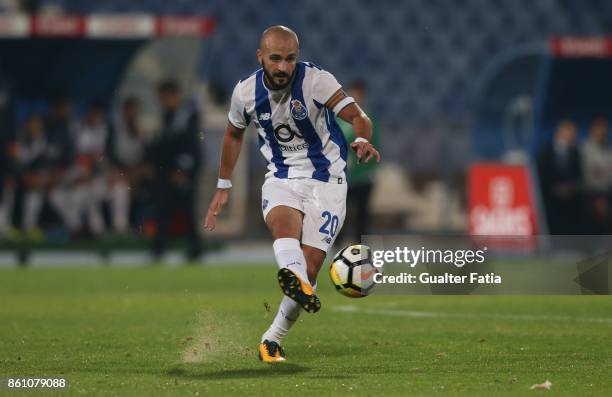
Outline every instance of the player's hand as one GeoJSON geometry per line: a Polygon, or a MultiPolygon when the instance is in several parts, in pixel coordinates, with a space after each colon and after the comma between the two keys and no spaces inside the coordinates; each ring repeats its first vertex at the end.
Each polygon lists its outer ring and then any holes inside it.
{"type": "Polygon", "coordinates": [[[209,206],[204,225],[205,230],[211,231],[215,229],[217,219],[217,215],[221,212],[228,200],[229,193],[229,189],[217,189],[213,198],[209,206]]]}
{"type": "Polygon", "coordinates": [[[378,163],[380,161],[381,157],[378,151],[372,146],[370,142],[352,142],[351,147],[356,153],[358,159],[358,163],[366,162],[366,163],[374,157],[378,163]]]}

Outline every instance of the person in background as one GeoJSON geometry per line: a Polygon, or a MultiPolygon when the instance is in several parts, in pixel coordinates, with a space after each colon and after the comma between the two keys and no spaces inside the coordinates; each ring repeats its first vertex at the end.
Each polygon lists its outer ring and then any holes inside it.
{"type": "Polygon", "coordinates": [[[61,94],[57,94],[51,98],[48,115],[45,121],[45,133],[49,148],[49,157],[50,165],[54,180],[61,180],[71,164],[73,163],[74,157],[73,135],[75,124],[72,118],[73,104],[71,97],[61,94]]]}
{"type": "MultiPolygon", "coordinates": [[[[370,222],[370,216],[369,207],[378,163],[373,161],[358,165],[357,155],[354,151],[348,150],[348,181],[347,204],[348,219],[354,219],[354,228],[347,228],[347,232],[352,232],[349,238],[351,238],[351,243],[356,243],[361,241],[361,236],[367,234],[370,222]]],[[[364,81],[356,80],[347,87],[347,94],[355,99],[355,102],[361,106],[368,114],[372,122],[372,131],[371,144],[375,147],[380,147],[380,141],[375,117],[371,111],[368,111],[367,102],[367,89],[364,81]]],[[[352,142],[356,139],[356,135],[351,125],[337,116],[336,120],[343,132],[347,142],[352,142]]]]}
{"type": "Polygon", "coordinates": [[[0,56],[0,239],[9,234],[12,229],[12,216],[13,211],[15,179],[15,158],[16,154],[15,133],[15,129],[13,126],[13,116],[14,114],[12,88],[12,80],[9,75],[5,72],[4,59],[0,56]]]}
{"type": "Polygon", "coordinates": [[[47,141],[43,117],[37,115],[30,115],[25,121],[23,129],[18,136],[17,162],[23,191],[23,199],[21,227],[28,236],[37,239],[42,238],[39,222],[40,214],[46,199],[46,192],[50,188],[51,176],[48,170],[48,161],[53,153],[47,141]]]}
{"type": "Polygon", "coordinates": [[[160,83],[158,87],[158,95],[161,108],[161,129],[156,141],[152,146],[152,162],[155,166],[156,184],[155,188],[157,233],[154,240],[153,251],[155,258],[159,261],[165,250],[168,231],[173,215],[179,210],[183,210],[190,245],[186,257],[191,261],[197,259],[201,253],[201,243],[197,232],[195,212],[197,181],[201,160],[199,129],[200,123],[200,116],[194,104],[184,101],[182,91],[178,83],[173,80],[167,80],[160,83]]]}
{"type": "Polygon", "coordinates": [[[16,172],[16,164],[17,146],[14,138],[9,132],[4,133],[0,133],[0,239],[9,234],[13,227],[12,218],[14,199],[15,186],[16,182],[14,176],[16,172]]]}
{"type": "Polygon", "coordinates": [[[72,232],[78,216],[77,209],[74,200],[72,181],[74,176],[74,146],[73,142],[75,129],[75,123],[72,117],[73,109],[73,101],[68,95],[57,93],[50,97],[49,109],[44,126],[47,148],[47,155],[46,159],[47,165],[50,202],[56,210],[67,228],[72,232]]]}
{"type": "Polygon", "coordinates": [[[545,208],[549,226],[549,233],[555,235],[578,234],[582,232],[581,224],[582,206],[581,194],[582,176],[582,166],[579,152],[576,146],[576,138],[577,128],[574,122],[567,120],[562,120],[558,125],[552,143],[544,147],[538,155],[538,169],[545,208]]]}
{"type": "Polygon", "coordinates": [[[584,179],[584,183],[587,217],[589,226],[587,232],[590,234],[609,234],[611,221],[610,210],[610,196],[612,184],[612,152],[607,144],[608,128],[608,122],[605,118],[601,117],[594,120],[591,125],[589,131],[589,138],[581,145],[581,156],[584,179]]]}
{"type": "Polygon", "coordinates": [[[82,231],[80,223],[83,213],[88,220],[89,232],[95,236],[101,235],[105,230],[105,224],[102,212],[102,204],[107,194],[107,182],[106,178],[107,166],[105,155],[109,133],[109,129],[105,117],[105,106],[99,102],[93,102],[78,125],[75,132],[76,174],[75,200],[78,211],[73,228],[82,231]]]}
{"type": "Polygon", "coordinates": [[[140,124],[140,101],[134,97],[127,97],[122,103],[121,108],[114,120],[108,141],[107,152],[111,165],[109,176],[109,189],[113,230],[118,233],[124,233],[128,231],[130,223],[130,211],[132,199],[142,193],[143,183],[150,173],[146,166],[145,159],[147,148],[147,140],[140,124]]]}

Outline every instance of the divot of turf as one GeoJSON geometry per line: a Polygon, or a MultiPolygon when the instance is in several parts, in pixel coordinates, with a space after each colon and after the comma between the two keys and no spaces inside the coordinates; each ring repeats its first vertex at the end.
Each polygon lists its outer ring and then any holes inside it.
{"type": "Polygon", "coordinates": [[[184,363],[208,363],[223,360],[239,359],[248,353],[255,354],[252,346],[248,346],[243,342],[247,336],[243,330],[248,327],[248,324],[243,324],[237,319],[226,315],[222,315],[208,311],[201,311],[196,316],[195,327],[192,332],[192,336],[184,338],[187,343],[185,348],[181,353],[181,361],[184,363]]]}

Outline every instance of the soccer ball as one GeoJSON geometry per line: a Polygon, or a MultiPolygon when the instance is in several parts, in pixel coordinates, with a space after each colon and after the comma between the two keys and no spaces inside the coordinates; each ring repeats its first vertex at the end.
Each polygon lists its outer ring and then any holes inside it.
{"type": "Polygon", "coordinates": [[[372,263],[372,257],[371,250],[367,245],[351,245],[339,251],[335,256],[330,266],[329,272],[331,280],[337,291],[343,295],[353,298],[359,298],[364,297],[371,293],[375,286],[374,275],[381,272],[379,268],[375,267],[372,263]]]}

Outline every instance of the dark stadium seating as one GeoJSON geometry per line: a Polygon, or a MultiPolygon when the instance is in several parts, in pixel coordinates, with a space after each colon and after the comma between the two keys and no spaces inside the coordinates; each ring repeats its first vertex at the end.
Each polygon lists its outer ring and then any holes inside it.
{"type": "Polygon", "coordinates": [[[474,82],[465,76],[478,77],[473,71],[482,69],[498,51],[515,43],[544,41],[551,35],[578,34],[594,34],[606,32],[612,23],[612,3],[605,0],[583,2],[552,0],[548,1],[454,0],[386,0],[377,2],[345,0],[336,1],[318,0],[296,3],[280,1],[238,0],[229,2],[221,1],[181,0],[169,1],[155,0],[138,2],[123,0],[90,1],[72,0],[45,0],[42,4],[53,4],[73,12],[149,12],[178,14],[187,13],[210,14],[217,19],[218,34],[211,44],[207,56],[215,61],[205,62],[207,74],[212,75],[230,89],[237,77],[247,73],[255,66],[254,51],[261,28],[271,24],[283,23],[295,28],[301,36],[303,44],[303,56],[337,73],[345,81],[364,76],[372,88],[372,99],[378,114],[390,119],[409,117],[420,118],[441,114],[462,117],[469,106],[470,84],[474,82]],[[394,101],[385,100],[391,91],[394,101]]]}
{"type": "MultiPolygon", "coordinates": [[[[213,16],[217,22],[217,33],[206,43],[201,73],[218,84],[217,88],[228,96],[236,80],[256,68],[255,50],[261,30],[272,24],[282,23],[294,28],[302,39],[302,57],[334,72],[345,84],[356,78],[364,79],[370,87],[370,109],[376,113],[385,131],[395,130],[401,136],[418,136],[423,122],[452,124],[456,134],[467,133],[477,84],[485,69],[498,56],[516,46],[545,44],[552,35],[602,34],[610,31],[612,26],[612,2],[605,0],[582,2],[567,0],[534,1],[530,0],[384,0],[375,2],[364,0],[312,0],[301,2],[246,0],[223,1],[219,0],[161,0],[139,1],[117,0],[94,1],[74,0],[42,0],[42,7],[59,8],[71,13],[117,12],[122,13],[152,12],[162,14],[200,14],[213,16]]],[[[398,145],[386,151],[390,154],[402,150],[398,145]]],[[[427,158],[437,153],[422,155],[427,158]]]]}

